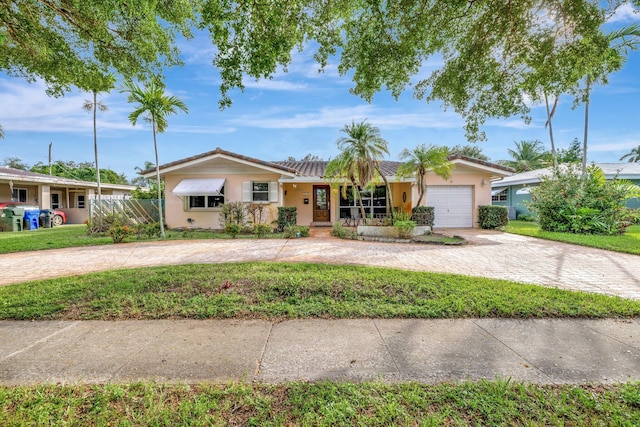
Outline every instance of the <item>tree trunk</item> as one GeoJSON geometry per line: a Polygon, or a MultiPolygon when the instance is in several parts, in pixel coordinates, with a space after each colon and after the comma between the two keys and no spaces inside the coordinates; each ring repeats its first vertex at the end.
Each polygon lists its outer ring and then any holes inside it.
{"type": "Polygon", "coordinates": [[[424,178],[424,174],[423,172],[419,172],[418,176],[419,180],[418,184],[419,186],[419,197],[414,207],[416,207],[420,206],[420,204],[424,195],[425,191],[424,178]]]}
{"type": "MultiPolygon", "coordinates": [[[[97,203],[98,209],[101,209],[101,180],[98,159],[97,131],[97,92],[93,90],[93,120],[94,142],[94,146],[95,166],[96,170],[97,190],[97,203]]],[[[102,225],[102,217],[101,210],[98,214],[99,225],[102,225]]]]}
{"type": "Polygon", "coordinates": [[[156,136],[156,130],[155,119],[153,116],[152,119],[153,135],[154,143],[156,170],[157,198],[158,202],[159,218],[161,236],[164,240],[165,236],[165,233],[163,215],[162,203],[161,186],[159,168],[159,161],[156,136]]]}
{"type": "Polygon", "coordinates": [[[548,99],[546,92],[544,95],[545,99],[546,108],[547,116],[547,122],[549,130],[549,134],[551,147],[552,156],[554,168],[556,171],[558,167],[557,157],[557,153],[555,148],[555,144],[553,135],[552,124],[552,120],[558,101],[557,96],[555,100],[553,109],[550,111],[548,99]]]}
{"type": "Polygon", "coordinates": [[[583,146],[583,154],[582,165],[581,178],[583,182],[586,178],[587,152],[588,142],[587,144],[588,132],[589,106],[590,100],[590,79],[587,74],[586,83],[586,88],[585,111],[584,127],[583,146]]]}

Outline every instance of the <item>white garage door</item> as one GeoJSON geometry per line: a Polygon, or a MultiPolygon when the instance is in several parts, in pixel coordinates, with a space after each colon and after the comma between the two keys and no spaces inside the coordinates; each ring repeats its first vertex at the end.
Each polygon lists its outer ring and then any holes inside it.
{"type": "Polygon", "coordinates": [[[473,197],[472,186],[427,186],[426,191],[426,202],[427,206],[434,206],[434,213],[435,217],[434,228],[467,228],[473,226],[473,207],[472,203],[473,197]]]}

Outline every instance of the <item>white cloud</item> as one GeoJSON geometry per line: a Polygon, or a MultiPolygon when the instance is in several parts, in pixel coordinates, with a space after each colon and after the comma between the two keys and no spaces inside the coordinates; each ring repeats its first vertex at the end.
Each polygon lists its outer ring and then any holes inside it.
{"type": "Polygon", "coordinates": [[[589,144],[588,149],[589,152],[608,152],[622,150],[629,150],[636,147],[640,146],[640,135],[631,136],[621,139],[617,138],[613,138],[609,141],[601,141],[606,138],[599,139],[601,140],[595,144],[589,144]]]}
{"type": "MultiPolygon", "coordinates": [[[[45,84],[39,81],[30,84],[18,79],[0,79],[0,97],[3,101],[0,105],[0,117],[2,117],[2,125],[6,131],[53,132],[68,132],[91,133],[93,128],[92,115],[84,111],[81,106],[92,97],[88,94],[75,91],[58,98],[48,96],[45,92],[45,84]]],[[[99,113],[98,126],[101,130],[118,130],[131,128],[124,109],[118,107],[112,108],[111,102],[117,103],[117,97],[110,94],[102,94],[98,99],[109,107],[108,111],[99,113]]]]}
{"type": "Polygon", "coordinates": [[[362,105],[353,107],[324,107],[315,111],[289,114],[284,111],[263,111],[256,114],[240,116],[229,121],[232,123],[244,126],[272,129],[336,128],[340,128],[348,122],[365,120],[380,128],[459,128],[462,122],[458,116],[452,113],[441,112],[437,113],[402,113],[391,110],[383,110],[370,105],[362,105]]]}
{"type": "Polygon", "coordinates": [[[302,91],[307,89],[310,87],[304,83],[295,83],[282,80],[278,79],[264,79],[258,80],[248,79],[247,81],[243,81],[245,88],[257,89],[262,90],[287,91],[302,91]]]}
{"type": "Polygon", "coordinates": [[[632,6],[628,1],[616,9],[616,11],[607,21],[607,23],[613,23],[626,22],[640,20],[640,15],[633,5],[632,6]]]}

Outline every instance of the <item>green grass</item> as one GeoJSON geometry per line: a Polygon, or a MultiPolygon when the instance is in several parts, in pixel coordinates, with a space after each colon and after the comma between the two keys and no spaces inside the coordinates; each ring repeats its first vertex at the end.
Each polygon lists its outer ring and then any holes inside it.
{"type": "Polygon", "coordinates": [[[0,319],[88,319],[229,318],[464,318],[490,317],[511,318],[580,317],[640,317],[640,301],[602,295],[561,290],[500,280],[445,274],[407,271],[379,268],[317,264],[234,263],[227,264],[170,266],[128,270],[118,270],[0,287],[0,319]]]}
{"type": "Polygon", "coordinates": [[[593,235],[582,235],[570,233],[549,232],[541,230],[538,223],[521,221],[510,221],[506,228],[506,232],[517,234],[580,245],[620,252],[640,255],[640,225],[636,225],[629,227],[624,235],[609,236],[593,235]]]}
{"type": "Polygon", "coordinates": [[[609,386],[542,386],[497,380],[454,384],[428,385],[409,383],[388,385],[377,383],[291,383],[279,385],[251,384],[201,385],[138,383],[128,385],[112,384],[89,386],[67,386],[47,385],[20,387],[0,387],[0,424],[6,427],[46,425],[50,426],[119,425],[145,426],[149,425],[176,426],[208,425],[217,426],[415,426],[439,426],[498,425],[521,426],[556,425],[579,426],[605,425],[640,426],[640,383],[609,386]]]}
{"type": "MultiPolygon", "coordinates": [[[[57,249],[71,247],[111,244],[113,240],[109,237],[99,237],[87,235],[87,225],[66,225],[49,229],[43,228],[31,231],[13,232],[0,232],[0,254],[7,253],[49,249],[57,249]]],[[[166,230],[166,240],[199,239],[231,239],[232,237],[227,233],[212,231],[180,231],[166,230]]],[[[158,240],[146,237],[138,238],[134,236],[124,240],[128,242],[158,240]]],[[[257,235],[249,234],[240,234],[237,238],[250,239],[257,239],[257,235]]],[[[265,236],[269,238],[283,238],[282,233],[265,236]]]]}

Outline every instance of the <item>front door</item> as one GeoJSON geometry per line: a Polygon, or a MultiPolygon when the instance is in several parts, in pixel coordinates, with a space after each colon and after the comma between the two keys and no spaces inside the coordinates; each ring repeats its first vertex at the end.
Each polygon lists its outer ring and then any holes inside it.
{"type": "Polygon", "coordinates": [[[327,185],[319,185],[313,187],[313,222],[330,222],[330,187],[327,185]]]}

